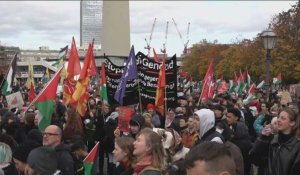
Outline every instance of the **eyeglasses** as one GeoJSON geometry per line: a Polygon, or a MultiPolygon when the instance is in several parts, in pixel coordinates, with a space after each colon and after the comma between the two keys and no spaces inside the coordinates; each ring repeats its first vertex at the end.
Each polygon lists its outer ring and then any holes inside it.
{"type": "Polygon", "coordinates": [[[54,133],[49,133],[46,132],[42,133],[42,136],[47,136],[45,137],[52,136],[58,136],[60,134],[54,133]]]}

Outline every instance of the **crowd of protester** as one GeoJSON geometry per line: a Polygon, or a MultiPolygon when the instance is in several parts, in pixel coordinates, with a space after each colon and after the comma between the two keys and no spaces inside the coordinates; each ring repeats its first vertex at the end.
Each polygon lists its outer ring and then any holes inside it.
{"type": "Polygon", "coordinates": [[[93,167],[96,175],[159,175],[163,174],[176,175],[226,174],[231,175],[298,175],[300,171],[300,134],[299,99],[287,100],[282,100],[278,93],[272,94],[270,100],[266,100],[264,93],[257,93],[255,98],[249,103],[244,102],[245,94],[237,96],[226,93],[220,94],[211,99],[198,104],[199,94],[196,90],[187,94],[179,93],[177,106],[167,109],[165,114],[161,114],[156,111],[154,104],[148,103],[142,111],[134,106],[131,107],[135,111],[129,120],[129,132],[122,132],[118,126],[119,109],[117,105],[111,105],[102,103],[100,96],[92,93],[88,101],[88,109],[85,116],[81,117],[76,110],[63,104],[61,98],[57,98],[51,124],[42,133],[38,128],[38,123],[41,117],[40,112],[32,107],[24,112],[26,106],[9,110],[3,99],[0,105],[0,175],[50,175],[54,174],[71,175],[80,175],[84,174],[83,160],[99,140],[100,144],[97,159],[93,167]]]}

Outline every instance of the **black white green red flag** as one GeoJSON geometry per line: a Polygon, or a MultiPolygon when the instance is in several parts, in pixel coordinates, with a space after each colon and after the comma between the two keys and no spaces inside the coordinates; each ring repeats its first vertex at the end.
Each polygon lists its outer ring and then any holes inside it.
{"type": "Polygon", "coordinates": [[[42,115],[42,117],[38,125],[39,129],[39,130],[44,131],[47,126],[51,124],[52,115],[54,111],[54,106],[55,100],[57,96],[57,88],[59,83],[62,67],[61,67],[52,78],[48,83],[41,91],[37,96],[31,103],[28,107],[29,109],[33,104],[39,110],[42,115]]]}
{"type": "Polygon", "coordinates": [[[2,86],[2,93],[4,96],[8,95],[8,93],[12,90],[12,86],[16,70],[16,66],[17,54],[15,54],[14,58],[12,60],[7,73],[5,78],[3,79],[2,86]]]}

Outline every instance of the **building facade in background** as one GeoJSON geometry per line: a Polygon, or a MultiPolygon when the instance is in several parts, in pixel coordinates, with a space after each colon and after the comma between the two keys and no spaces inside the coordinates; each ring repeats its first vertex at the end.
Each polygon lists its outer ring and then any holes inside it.
{"type": "Polygon", "coordinates": [[[101,0],[88,1],[86,0],[81,0],[80,3],[80,46],[84,48],[86,47],[87,49],[88,45],[88,44],[92,42],[93,38],[95,39],[94,48],[99,49],[101,48],[102,42],[102,38],[101,34],[103,26],[102,25],[103,1],[101,0]]]}

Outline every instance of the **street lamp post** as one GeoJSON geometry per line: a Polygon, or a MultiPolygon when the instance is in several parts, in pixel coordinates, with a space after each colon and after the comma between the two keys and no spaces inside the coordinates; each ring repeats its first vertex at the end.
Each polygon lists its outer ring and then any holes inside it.
{"type": "Polygon", "coordinates": [[[276,37],[277,37],[275,33],[271,30],[270,25],[269,28],[266,30],[262,32],[261,36],[263,40],[264,44],[264,48],[265,48],[267,52],[266,53],[266,82],[267,92],[266,97],[267,102],[269,101],[270,87],[270,66],[271,54],[271,50],[274,49],[276,41],[276,37]]]}

